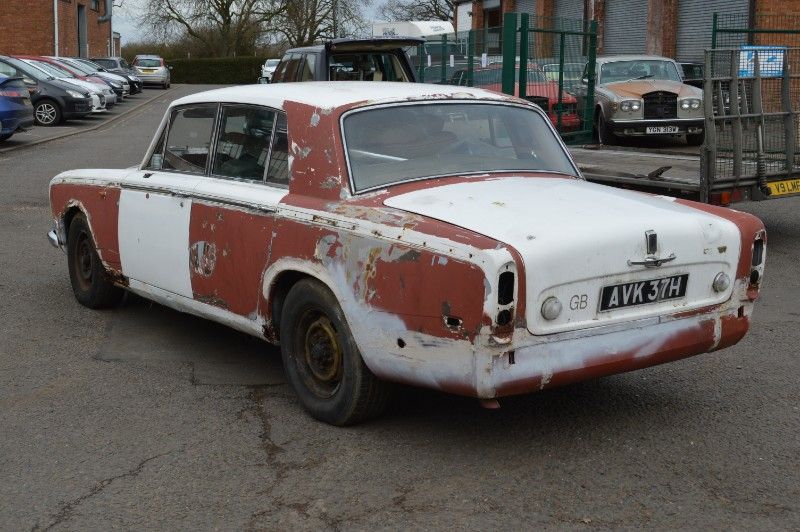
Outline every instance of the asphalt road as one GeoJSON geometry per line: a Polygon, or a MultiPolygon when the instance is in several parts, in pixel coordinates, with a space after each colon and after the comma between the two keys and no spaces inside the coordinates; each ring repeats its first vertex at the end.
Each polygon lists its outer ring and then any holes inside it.
{"type": "Polygon", "coordinates": [[[320,424],[304,414],[284,380],[278,352],[255,339],[133,297],[116,310],[97,312],[79,306],[71,294],[64,255],[50,247],[44,236],[50,225],[46,184],[59,171],[79,167],[125,167],[138,163],[169,99],[200,88],[178,87],[149,107],[92,132],[0,155],[0,295],[0,529],[173,529],[402,528],[473,529],[598,527],[800,529],[800,223],[800,198],[740,206],[765,220],[769,233],[766,282],[750,335],[734,348],[651,369],[502,401],[500,411],[481,410],[476,401],[415,389],[402,389],[385,418],[347,430],[320,424]]]}

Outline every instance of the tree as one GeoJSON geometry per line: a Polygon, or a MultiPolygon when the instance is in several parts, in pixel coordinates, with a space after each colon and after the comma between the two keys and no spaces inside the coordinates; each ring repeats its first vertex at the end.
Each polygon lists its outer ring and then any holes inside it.
{"type": "Polygon", "coordinates": [[[307,46],[328,38],[357,35],[364,32],[366,25],[363,10],[372,2],[361,0],[292,0],[280,16],[276,18],[274,29],[284,37],[290,47],[307,46]]]}
{"type": "Polygon", "coordinates": [[[388,21],[427,20],[435,20],[452,21],[454,17],[455,4],[454,0],[388,0],[382,7],[379,14],[388,21]]]}
{"type": "Polygon", "coordinates": [[[144,25],[148,25],[165,40],[186,35],[203,44],[207,55],[213,57],[218,56],[251,55],[255,49],[258,38],[295,0],[145,0],[144,9],[139,21],[144,25]]]}

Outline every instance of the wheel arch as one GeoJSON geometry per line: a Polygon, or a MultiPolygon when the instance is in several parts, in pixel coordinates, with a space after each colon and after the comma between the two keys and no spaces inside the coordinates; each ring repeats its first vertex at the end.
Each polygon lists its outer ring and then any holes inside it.
{"type": "Polygon", "coordinates": [[[328,270],[320,264],[302,260],[286,258],[278,261],[269,266],[263,275],[262,292],[264,306],[262,312],[265,322],[264,330],[266,339],[276,344],[280,341],[279,335],[281,312],[287,296],[292,287],[302,280],[311,279],[320,283],[328,289],[337,300],[341,301],[342,295],[328,270]]]}

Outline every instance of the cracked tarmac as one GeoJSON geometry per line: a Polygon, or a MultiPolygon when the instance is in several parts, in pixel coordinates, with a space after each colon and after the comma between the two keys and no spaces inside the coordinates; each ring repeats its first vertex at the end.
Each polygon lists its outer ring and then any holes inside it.
{"type": "MultiPolygon", "coordinates": [[[[50,226],[46,187],[50,178],[61,170],[86,166],[124,167],[137,164],[167,103],[160,100],[151,109],[99,130],[0,156],[0,242],[0,295],[0,529],[73,530],[122,529],[412,529],[587,528],[675,528],[800,529],[800,328],[800,280],[797,263],[800,252],[799,198],[738,206],[763,218],[770,233],[765,287],[749,337],[732,349],[650,369],[503,401],[500,411],[484,411],[472,400],[402,387],[384,419],[345,430],[324,425],[306,416],[284,381],[279,351],[243,334],[133,297],[116,309],[97,313],[79,306],[71,295],[64,256],[50,247],[44,236],[50,226]]],[[[178,86],[170,98],[201,89],[178,86]]]]}

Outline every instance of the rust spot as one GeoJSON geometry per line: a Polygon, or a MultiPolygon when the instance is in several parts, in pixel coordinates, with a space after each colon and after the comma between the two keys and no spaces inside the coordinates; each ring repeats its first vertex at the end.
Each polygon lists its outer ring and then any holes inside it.
{"type": "Polygon", "coordinates": [[[213,274],[216,267],[217,257],[217,252],[216,245],[212,242],[200,241],[194,243],[190,249],[190,261],[192,268],[195,273],[204,277],[209,277],[213,274]]]}
{"type": "Polygon", "coordinates": [[[399,262],[418,262],[421,255],[419,251],[413,249],[406,252],[400,256],[397,260],[399,262]]]}
{"type": "Polygon", "coordinates": [[[205,295],[199,294],[195,292],[193,295],[194,299],[199,302],[204,303],[226,310],[228,310],[228,306],[227,302],[217,296],[213,295],[205,295]]]}

